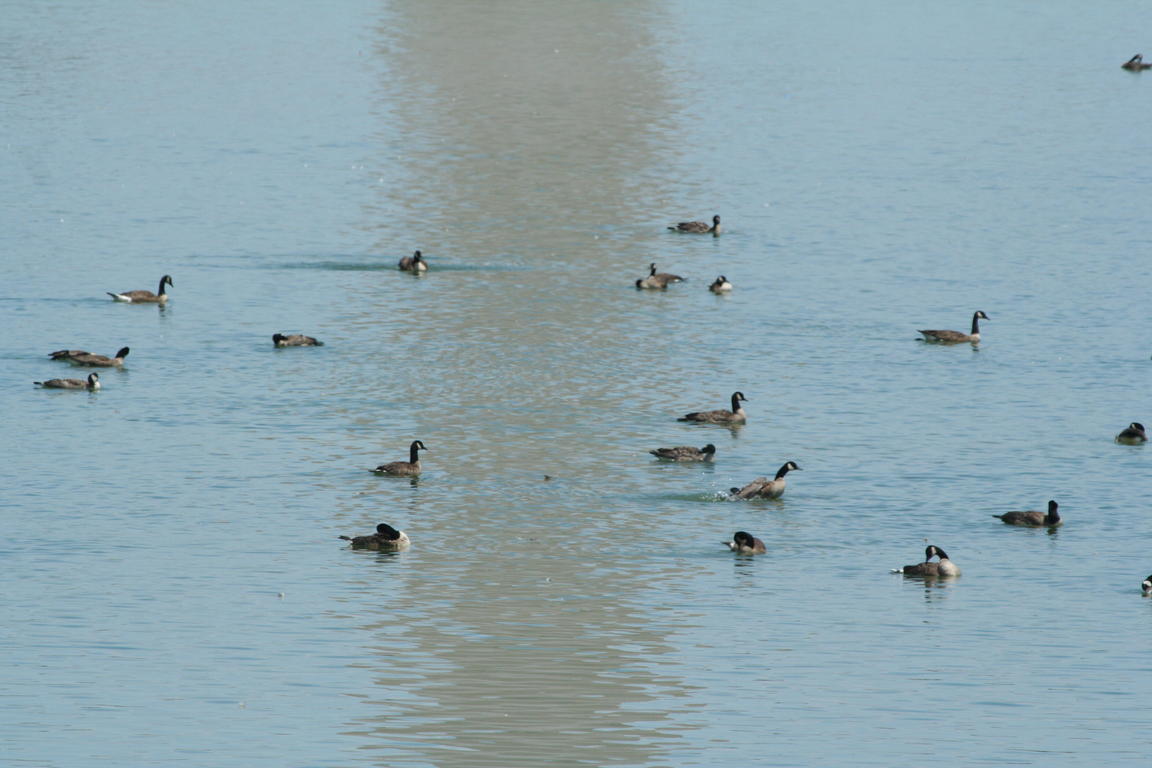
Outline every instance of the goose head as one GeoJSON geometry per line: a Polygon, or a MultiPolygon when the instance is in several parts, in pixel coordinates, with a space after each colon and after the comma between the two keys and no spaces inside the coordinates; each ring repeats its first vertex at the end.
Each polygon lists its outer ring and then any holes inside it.
{"type": "Polygon", "coordinates": [[[130,347],[124,347],[119,349],[114,358],[119,358],[121,359],[126,357],[130,352],[130,347]]]}
{"type": "Polygon", "coordinates": [[[752,551],[756,550],[756,539],[749,533],[745,531],[737,531],[733,536],[732,540],[725,543],[731,551],[737,552],[752,551]]]}
{"type": "Polygon", "coordinates": [[[779,469],[776,475],[777,479],[784,477],[788,472],[794,470],[799,471],[802,469],[793,461],[789,460],[779,469]]]}

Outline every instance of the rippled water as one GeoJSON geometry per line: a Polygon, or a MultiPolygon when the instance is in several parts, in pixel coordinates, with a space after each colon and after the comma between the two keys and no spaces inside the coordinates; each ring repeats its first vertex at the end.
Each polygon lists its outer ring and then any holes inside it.
{"type": "Polygon", "coordinates": [[[1118,68],[1141,44],[1128,3],[820,4],[359,1],[332,4],[10,3],[0,41],[5,352],[0,410],[10,447],[2,464],[0,733],[5,765],[388,766],[629,765],[899,765],[932,759],[967,765],[1144,765],[1152,745],[1143,724],[1152,678],[1145,650],[1152,612],[1138,585],[1149,572],[1148,450],[1111,442],[1130,420],[1150,422],[1147,309],[1150,79],[1118,68]],[[110,354],[124,344],[133,352],[98,393],[37,391],[31,381],[83,373],[44,356],[64,346],[110,354]],[[725,492],[794,459],[800,466],[782,500],[727,503],[725,492]],[[335,537],[367,532],[384,520],[408,531],[414,547],[398,555],[348,551],[335,537]],[[926,584],[888,571],[919,559],[927,539],[964,568],[959,580],[926,584]],[[990,515],[1043,504],[1057,498],[1067,524],[1055,532],[1006,528],[990,515]],[[916,328],[966,328],[976,308],[989,314],[980,348],[924,346],[916,328]],[[744,428],[677,423],[685,411],[725,407],[734,389],[749,396],[744,428]],[[165,272],[175,278],[168,307],[115,305],[103,291],[153,287],[165,272]],[[404,456],[415,438],[428,444],[420,481],[373,476],[366,469],[404,456]],[[656,446],[717,444],[714,465],[661,465],[645,453],[656,446]],[[689,279],[661,293],[631,288],[651,262],[689,279]],[[741,528],[766,540],[769,554],[736,559],[720,544],[741,528]],[[721,238],[669,234],[666,224],[722,214],[721,238]],[[274,350],[276,331],[315,334],[324,348],[274,350]],[[432,267],[422,278],[396,272],[394,262],[420,247],[432,267]],[[720,273],[737,285],[728,297],[703,290],[720,273]]]}

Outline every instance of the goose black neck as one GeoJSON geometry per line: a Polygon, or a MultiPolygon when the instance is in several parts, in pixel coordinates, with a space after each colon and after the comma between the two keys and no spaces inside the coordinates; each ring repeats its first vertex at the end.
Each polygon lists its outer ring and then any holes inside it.
{"type": "Polygon", "coordinates": [[[732,394],[731,401],[731,409],[733,413],[737,413],[741,409],[740,403],[741,399],[740,394],[742,394],[738,392],[732,394]]]}
{"type": "Polygon", "coordinates": [[[410,449],[410,463],[415,463],[418,461],[419,441],[416,441],[411,444],[410,449]]]}
{"type": "Polygon", "coordinates": [[[974,313],[972,320],[971,334],[975,335],[979,333],[978,321],[979,319],[979,312],[974,313]]]}
{"type": "Polygon", "coordinates": [[[778,471],[775,476],[775,479],[780,479],[784,478],[791,468],[790,463],[785,463],[778,471]]]}
{"type": "Polygon", "coordinates": [[[157,295],[161,296],[165,295],[166,289],[166,283],[167,281],[166,276],[161,278],[158,289],[157,295]]]}

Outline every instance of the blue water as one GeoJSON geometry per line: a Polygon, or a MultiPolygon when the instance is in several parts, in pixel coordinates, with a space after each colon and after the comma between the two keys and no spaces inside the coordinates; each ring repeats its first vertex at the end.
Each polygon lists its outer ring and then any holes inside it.
{"type": "Polygon", "coordinates": [[[1145,44],[1131,3],[825,3],[363,2],[325,4],[7,3],[0,35],[0,247],[4,333],[0,413],[7,435],[0,504],[0,764],[18,766],[807,766],[1147,764],[1152,607],[1138,587],[1151,570],[1148,449],[1111,442],[1129,421],[1151,422],[1147,297],[1152,77],[1118,67],[1145,44]],[[86,373],[45,356],[64,347],[109,354],[130,345],[125,369],[103,371],[100,393],[40,391],[31,382],[86,373]],[[800,465],[781,501],[728,502],[724,493],[793,459],[800,465]],[[919,559],[927,542],[943,547],[964,571],[958,580],[924,583],[888,571],[919,559]],[[398,555],[350,551],[335,537],[369,532],[380,521],[405,529],[414,545],[398,555]],[[676,422],[687,411],[725,407],[734,389],[747,393],[748,425],[735,429],[676,422]],[[1055,532],[1008,528],[991,515],[1043,506],[1053,497],[1067,523],[1055,532]],[[989,314],[979,347],[922,345],[916,328],[966,329],[977,308],[989,314]],[[368,468],[404,457],[413,438],[428,444],[419,481],[374,476],[368,468]],[[154,287],[163,273],[174,277],[167,307],[117,305],[104,292],[154,287]],[[713,465],[660,465],[650,448],[715,443],[713,465]],[[720,213],[726,229],[720,238],[675,235],[666,225],[720,213]],[[649,262],[689,278],[665,292],[634,291],[649,262]],[[737,559],[721,545],[738,529],[764,538],[769,554],[737,559]],[[314,334],[325,347],[274,350],[274,332],[314,334]],[[432,267],[420,278],[396,272],[393,264],[419,247],[432,267]],[[704,290],[721,273],[737,286],[727,297],[704,290]]]}

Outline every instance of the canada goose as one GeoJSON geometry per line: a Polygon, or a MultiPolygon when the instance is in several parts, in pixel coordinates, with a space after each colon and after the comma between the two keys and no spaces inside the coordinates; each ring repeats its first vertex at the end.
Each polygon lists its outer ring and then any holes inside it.
{"type": "Polygon", "coordinates": [[[416,250],[412,256],[405,256],[400,259],[397,266],[399,270],[413,272],[422,272],[428,269],[427,264],[424,260],[420,250],[416,250]]]}
{"type": "Polygon", "coordinates": [[[726,276],[722,275],[712,282],[709,287],[710,291],[716,294],[730,292],[733,288],[732,284],[727,280],[726,276]]]}
{"type": "Polygon", "coordinates": [[[49,354],[53,360],[60,360],[67,361],[79,366],[98,367],[117,367],[122,365],[130,351],[130,347],[122,347],[114,357],[93,354],[82,350],[59,350],[49,354]]]}
{"type": "Polygon", "coordinates": [[[925,551],[925,562],[905,566],[898,569],[893,569],[892,573],[901,573],[907,576],[938,577],[950,577],[959,576],[961,571],[949,558],[943,550],[933,545],[929,545],[925,551]],[[934,555],[939,555],[939,562],[929,562],[934,555]]]}
{"type": "Polygon", "coordinates": [[[708,234],[719,235],[721,232],[720,219],[720,215],[714,215],[712,219],[712,225],[702,221],[694,221],[680,222],[674,226],[669,226],[668,229],[672,231],[703,234],[708,234]]]}
{"type": "Polygon", "coordinates": [[[399,461],[383,464],[376,467],[373,472],[390,475],[409,476],[419,475],[421,471],[421,467],[418,455],[419,450],[427,450],[423,443],[419,440],[414,440],[410,446],[410,457],[408,462],[399,461]]]}
{"type": "Polygon", "coordinates": [[[716,450],[715,445],[710,443],[698,449],[688,446],[680,446],[668,448],[659,448],[648,452],[660,459],[683,462],[696,461],[712,461],[716,450]]]}
{"type": "Polygon", "coordinates": [[[746,414],[739,402],[748,402],[742,392],[737,391],[731,395],[731,410],[717,410],[688,413],[676,420],[683,422],[694,422],[728,424],[741,424],[746,422],[746,414]]]}
{"type": "Polygon", "coordinates": [[[1138,53],[1122,65],[1122,68],[1132,71],[1140,71],[1152,68],[1152,64],[1143,63],[1142,58],[1142,54],[1138,53]]]}
{"type": "Polygon", "coordinates": [[[730,493],[734,499],[763,498],[780,498],[786,489],[785,475],[792,470],[802,469],[792,461],[787,461],[778,471],[773,480],[769,480],[765,477],[758,478],[741,488],[731,488],[730,493]]]}
{"type": "Polygon", "coordinates": [[[168,275],[164,275],[160,281],[157,294],[146,290],[135,290],[118,293],[106,292],[117,301],[131,303],[166,303],[168,299],[166,292],[166,286],[173,286],[172,278],[168,275]]]}
{"type": "Polygon", "coordinates": [[[644,278],[636,280],[635,285],[637,289],[666,289],[669,284],[684,281],[683,277],[669,273],[657,272],[655,263],[650,263],[650,274],[644,278]]]}
{"type": "Polygon", "coordinates": [[[1144,426],[1141,423],[1133,422],[1116,436],[1115,441],[1124,444],[1140,444],[1146,442],[1147,438],[1144,426]]]}
{"type": "Polygon", "coordinates": [[[364,549],[386,551],[393,551],[408,548],[410,544],[410,540],[406,533],[398,530],[387,524],[381,523],[376,526],[376,533],[368,535],[351,537],[342,535],[337,538],[351,542],[351,549],[364,549]]]}
{"type": "Polygon", "coordinates": [[[1149,575],[1142,583],[1142,590],[1145,595],[1152,594],[1152,575],[1149,575]]]}
{"type": "Polygon", "coordinates": [[[923,341],[950,344],[963,342],[976,343],[980,341],[978,319],[989,319],[983,311],[976,311],[972,319],[971,334],[966,334],[951,330],[918,330],[924,336],[923,341]]]}
{"type": "Polygon", "coordinates": [[[309,346],[323,346],[323,343],[315,338],[301,334],[293,334],[287,335],[276,333],[273,337],[274,346],[278,348],[288,347],[309,346]]]}
{"type": "Polygon", "coordinates": [[[744,531],[737,531],[734,535],[732,540],[725,543],[731,551],[741,554],[761,554],[766,553],[766,546],[762,540],[744,531]]]}
{"type": "Polygon", "coordinates": [[[88,375],[87,380],[67,378],[68,379],[53,379],[41,382],[34,382],[34,384],[44,388],[65,389],[78,389],[97,390],[101,387],[98,373],[94,372],[88,375]]]}
{"type": "Polygon", "coordinates": [[[1059,504],[1054,500],[1049,500],[1047,514],[1035,510],[1023,511],[1014,511],[994,516],[1009,525],[1029,527],[1055,527],[1063,524],[1057,509],[1059,504]]]}

